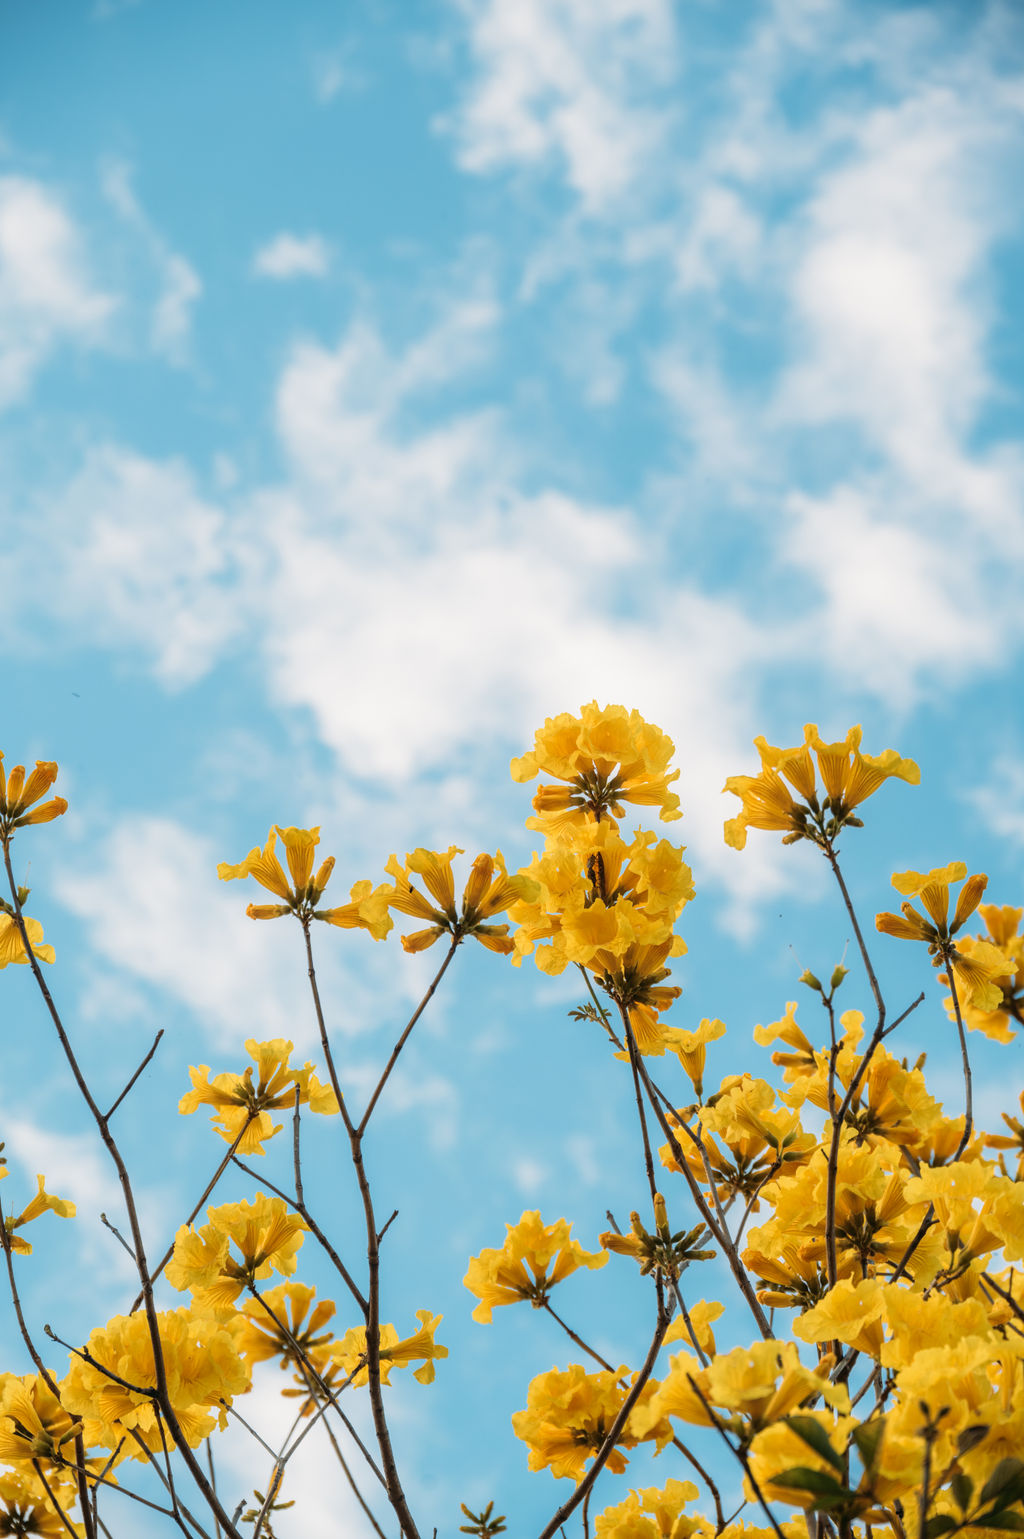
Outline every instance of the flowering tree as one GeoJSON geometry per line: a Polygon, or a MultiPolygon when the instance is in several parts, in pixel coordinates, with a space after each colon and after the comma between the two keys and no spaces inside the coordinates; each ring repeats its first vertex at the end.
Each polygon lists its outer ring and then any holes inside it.
{"type": "MultiPolygon", "coordinates": [[[[632,710],[592,705],[548,721],[511,771],[518,783],[543,775],[527,825],[544,839],[527,868],[510,875],[500,854],[476,856],[457,900],[453,848],[390,857],[384,882],[357,881],[343,905],[322,906],[334,861],[317,862],[318,829],[276,828],[221,880],[254,879],[274,901],[249,905],[251,919],[299,921],[323,1064],[292,1064],[289,1040],[249,1041],[242,1071],[193,1067],[180,1112],[207,1107],[226,1151],[165,1255],[152,1257],[113,1125],[153,1049],[106,1112],[94,1098],[40,964],[55,960],[13,874],[12,840],[65,812],[52,762],[0,773],[0,834],[10,894],[0,912],[0,965],[28,964],[75,1083],[120,1181],[139,1294],[70,1353],[62,1378],[49,1367],[23,1312],[25,1228],[48,1210],[69,1218],[75,1207],[44,1189],[0,1225],[11,1302],[33,1371],[0,1375],[0,1533],[95,1536],[116,1532],[115,1501],[128,1497],[186,1535],[273,1536],[291,1457],[310,1433],[325,1438],[377,1534],[451,1532],[453,1514],[412,1513],[389,1430],[387,1386],[402,1368],[427,1385],[449,1350],[435,1339],[441,1318],[424,1307],[405,1335],[381,1318],[382,1226],[365,1157],[365,1135],[408,1040],[464,941],[551,975],[577,970],[584,999],[574,1015],[600,1033],[622,1065],[637,1125],[637,1210],[587,1251],[566,1222],[527,1211],[499,1245],[470,1258],[464,1282],[485,1325],[495,1309],[526,1301],[553,1317],[578,1359],[534,1378],[510,1421],[529,1468],[557,1479],[544,1539],[577,1522],[600,1539],[824,1539],[890,1533],[897,1539],[933,1539],[967,1530],[1024,1531],[1024,1188],[1024,1125],[990,1134],[975,1126],[968,1031],[1008,1041],[1024,1018],[1022,909],[981,904],[987,881],[961,863],[893,876],[902,912],[876,915],[882,934],[925,944],[960,1046],[965,1104],[951,1115],[929,1093],[922,1066],[896,1058],[888,1043],[924,995],[891,1019],[839,862],[839,845],[867,799],[891,779],[917,784],[918,766],[894,753],[862,754],[859,727],[830,745],[809,725],[799,746],[782,750],[757,739],[761,771],[727,780],[742,805],[724,835],[740,851],[751,828],[814,844],[826,859],[855,938],[872,1011],[839,1008],[847,968],[800,980],[817,999],[819,1030],[797,1023],[797,1005],[754,1035],[778,1073],[739,1073],[705,1086],[705,1048],[726,1033],[719,1019],[674,1025],[670,962],[686,950],[675,927],[695,888],[681,846],[626,821],[639,808],[669,824],[680,816],[671,740],[632,710]],[[444,958],[360,1110],[339,1071],[317,982],[313,922],[387,938],[397,913],[419,925],[400,939],[406,953],[443,943],[444,958]],[[650,1290],[650,1342],[641,1362],[607,1362],[550,1302],[567,1276],[636,1265],[650,1290]],[[241,1413],[256,1364],[276,1359],[288,1372],[296,1422],[280,1448],[255,1433],[253,1491],[227,1497],[214,1480],[211,1435],[241,1413]],[[307,1114],[336,1118],[363,1220],[356,1248],[305,1201],[300,1136],[307,1114]],[[204,1206],[229,1168],[243,1170],[285,1126],[292,1122],[293,1172],[288,1188],[258,1178],[253,1198],[204,1206]],[[335,1305],[300,1278],[305,1243],[321,1248],[360,1323],[335,1335],[335,1305]],[[652,1444],[667,1466],[660,1486],[629,1488],[629,1452],[652,1444]],[[727,1264],[727,1297],[701,1297],[701,1265],[717,1255],[727,1264]],[[361,1438],[350,1409],[359,1395],[369,1398],[374,1447],[361,1438]],[[723,1316],[748,1344],[719,1352],[713,1330],[723,1316]],[[722,1495],[733,1465],[743,1488],[742,1507],[728,1513],[722,1495]],[[132,1482],[141,1464],[162,1483],[157,1501],[132,1482]],[[159,1308],[158,1289],[182,1295],[178,1308],[159,1308]],[[977,914],[986,932],[964,933],[977,914]]],[[[463,1512],[462,1532],[490,1539],[505,1528],[493,1505],[463,1512]]]]}

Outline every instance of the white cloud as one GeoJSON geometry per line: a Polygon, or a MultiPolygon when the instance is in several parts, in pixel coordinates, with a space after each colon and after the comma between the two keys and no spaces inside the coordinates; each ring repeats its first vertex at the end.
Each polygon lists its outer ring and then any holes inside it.
{"type": "MultiPolygon", "coordinates": [[[[107,834],[88,866],[63,871],[55,885],[59,901],[83,922],[94,952],[121,973],[156,987],[191,1010],[218,1046],[235,1049],[247,1037],[297,1036],[295,997],[303,982],[302,969],[287,965],[296,958],[291,926],[251,922],[243,912],[250,896],[239,886],[220,884],[215,876],[218,856],[206,841],[172,820],[150,816],[123,817],[107,834]]],[[[314,1029],[311,1022],[305,1034],[308,1046],[314,1029]]]]}
{"type": "Polygon", "coordinates": [[[736,272],[747,280],[753,276],[757,260],[762,248],[762,222],[738,191],[723,184],[712,181],[697,194],[692,216],[687,223],[675,260],[678,282],[684,290],[712,288],[719,286],[725,273],[736,272]]]}
{"type": "Polygon", "coordinates": [[[367,79],[366,73],[353,62],[354,54],[353,45],[349,44],[313,55],[311,69],[314,94],[320,105],[327,105],[343,91],[349,92],[362,90],[366,87],[367,79]]]}
{"type": "Polygon", "coordinates": [[[163,279],[162,288],[154,307],[151,332],[152,343],[155,350],[173,358],[181,357],[181,349],[190,332],[192,307],[202,293],[204,287],[194,269],[180,254],[168,251],[162,257],[163,279]]]}
{"type": "Polygon", "coordinates": [[[0,409],[25,398],[36,373],[56,347],[67,340],[93,346],[104,339],[106,324],[116,306],[115,298],[94,288],[88,273],[80,234],[57,196],[39,182],[24,177],[0,176],[0,409]]]}
{"type": "Polygon", "coordinates": [[[175,251],[145,213],[134,190],[131,169],[125,162],[112,162],[103,169],[102,183],[104,195],[121,219],[140,236],[156,274],[159,287],[153,303],[150,324],[150,343],[154,351],[176,364],[186,362],[192,326],[192,311],[203,291],[201,279],[193,267],[181,253],[175,251]]]}
{"type": "MultiPolygon", "coordinates": [[[[208,1036],[213,1049],[237,1052],[246,1038],[290,1037],[299,1052],[319,1055],[319,1037],[309,996],[305,957],[296,924],[288,920],[255,922],[245,914],[247,903],[260,900],[261,889],[246,881],[222,883],[215,873],[225,852],[171,818],[130,813],[98,831],[94,842],[63,870],[55,884],[58,899],[85,927],[92,950],[107,970],[106,991],[126,979],[130,1010],[132,984],[149,985],[185,1007],[208,1036]]],[[[372,1032],[387,1014],[398,1014],[415,982],[384,955],[375,955],[375,943],[364,932],[339,932],[324,925],[315,947],[320,991],[331,1004],[331,1027],[336,1038],[372,1032]]],[[[444,1082],[431,1078],[404,1091],[408,1106],[423,1104],[443,1122],[450,1109],[444,1082]]],[[[347,901],[348,887],[338,874],[338,902],[347,901]]],[[[87,984],[86,1010],[91,1014],[92,984],[87,984]]],[[[256,837],[262,845],[267,833],[262,828],[256,837]]],[[[246,849],[226,854],[242,859],[246,849]]]]}
{"type": "Polygon", "coordinates": [[[506,167],[547,167],[553,160],[588,209],[596,211],[629,189],[640,170],[656,156],[666,112],[651,105],[653,91],[667,80],[674,51],[673,15],[667,0],[459,0],[477,73],[459,107],[438,125],[454,133],[460,166],[471,172],[487,172],[506,167]]]}
{"type": "MultiPolygon", "coordinates": [[[[74,1201],[84,1215],[92,1216],[105,1209],[115,1217],[121,1210],[120,1186],[109,1160],[102,1151],[94,1134],[67,1134],[53,1131],[5,1109],[3,1119],[4,1140],[9,1154],[14,1157],[25,1172],[45,1174],[47,1191],[74,1201]]],[[[24,1206],[35,1193],[35,1180],[25,1197],[24,1206]]]]}
{"type": "Polygon", "coordinates": [[[370,784],[393,786],[461,764],[487,741],[522,750],[546,716],[592,699],[629,701],[681,740],[685,729],[686,839],[741,903],[781,883],[777,863],[762,845],[735,861],[722,844],[723,781],[749,753],[746,724],[762,670],[790,655],[797,629],[772,619],[766,631],[736,598],[706,596],[695,583],[671,578],[661,559],[659,534],[623,508],[594,506],[548,488],[526,496],[518,487],[520,465],[497,422],[485,413],[447,415],[441,427],[405,425],[429,396],[477,354],[477,329],[457,305],[427,336],[392,356],[366,322],[356,322],[333,352],[306,344],[296,348],[285,368],[278,397],[278,426],[294,465],[294,485],[259,499],[262,539],[270,549],[262,635],[274,700],[311,711],[318,735],[350,773],[370,784]],[[631,589],[644,596],[635,614],[625,600],[631,589]]]}
{"type": "Polygon", "coordinates": [[[953,519],[930,530],[893,517],[891,500],[842,485],[820,499],[793,495],[789,504],[792,520],[782,539],[782,555],[814,577],[822,600],[820,612],[811,612],[806,621],[807,642],[825,654],[829,668],[850,685],[872,690],[903,708],[911,705],[920,687],[940,675],[947,685],[1004,657],[1008,627],[1020,631],[1011,603],[1000,602],[989,584],[987,568],[962,521],[959,537],[952,538],[953,519]]]}
{"type": "Polygon", "coordinates": [[[967,792],[965,798],[978,812],[987,826],[996,837],[1016,845],[1024,846],[1024,770],[1019,759],[1001,754],[994,761],[991,774],[987,782],[967,792]]]}
{"type": "MultiPolygon", "coordinates": [[[[180,462],[155,462],[119,447],[107,445],[92,449],[80,470],[59,494],[40,497],[35,508],[14,522],[25,534],[0,560],[9,593],[22,595],[47,612],[51,625],[97,644],[130,648],[147,656],[157,677],[169,687],[180,687],[204,674],[238,625],[237,606],[227,587],[235,565],[224,514],[198,496],[189,470],[180,462]]],[[[10,608],[7,622],[16,624],[15,608],[10,608]]]]}
{"type": "Polygon", "coordinates": [[[281,280],[302,276],[321,277],[327,273],[330,259],[328,247],[323,238],[316,234],[300,237],[287,232],[281,232],[256,251],[253,260],[253,272],[258,276],[281,280]]]}
{"type": "Polygon", "coordinates": [[[930,477],[936,452],[944,459],[972,420],[988,387],[982,349],[985,316],[971,285],[994,230],[994,211],[984,205],[972,164],[993,132],[991,123],[945,91],[928,91],[896,108],[875,111],[864,125],[850,163],[826,175],[812,204],[792,284],[795,312],[805,338],[803,356],[793,365],[783,391],[782,406],[808,422],[851,417],[901,466],[916,477],[930,477]]]}
{"type": "Polygon", "coordinates": [[[526,1197],[533,1197],[547,1183],[550,1173],[546,1166],[531,1157],[524,1156],[514,1161],[511,1172],[513,1181],[518,1191],[526,1197]]]}

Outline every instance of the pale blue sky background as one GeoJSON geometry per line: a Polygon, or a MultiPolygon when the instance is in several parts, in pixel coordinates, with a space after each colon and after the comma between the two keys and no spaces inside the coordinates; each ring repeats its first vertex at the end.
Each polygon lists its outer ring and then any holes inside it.
{"type": "MultiPolygon", "coordinates": [[[[52,982],[98,1084],[114,1094],[161,1024],[168,1035],[122,1125],[158,1248],[221,1153],[212,1134],[173,1112],[191,1061],[240,1068],[243,1038],[286,1034],[313,1052],[298,933],[245,920],[246,892],[216,884],[216,862],[240,859],[273,823],[321,824],[338,891],[419,843],[529,856],[528,797],[506,774],[544,717],[595,697],[635,705],[675,737],[698,900],[683,917],[681,1025],[719,1014],[731,1027],[712,1062],[720,1073],[767,1062],[749,1029],[780,1014],[804,965],[826,973],[848,940],[813,853],[754,836],[742,857],[721,843],[724,776],[756,767],[752,736],[795,743],[808,719],[834,737],[861,720],[869,752],[892,746],[922,762],[922,788],[887,787],[848,846],[849,876],[867,918],[890,903],[889,872],[962,858],[989,872],[995,902],[1023,899],[1021,199],[1024,27],[1016,4],[543,0],[323,3],[0,0],[0,626],[5,658],[1,744],[8,761],[57,758],[70,813],[17,839],[18,872],[59,955],[52,982]]],[[[370,1151],[391,1229],[386,1317],[409,1329],[417,1306],[442,1311],[451,1355],[433,1388],[395,1387],[397,1433],[427,1530],[454,1531],[458,1500],[496,1501],[526,1533],[565,1495],[547,1474],[530,1477],[507,1424],[532,1374],[572,1358],[542,1317],[516,1310],[474,1327],[461,1279],[468,1253],[495,1244],[526,1205],[576,1219],[585,1243],[642,1197],[622,1069],[564,1015],[577,989],[468,953],[412,1044],[370,1151]]],[[[118,1212],[116,1185],[76,1107],[23,971],[3,975],[5,1208],[40,1170],[80,1207],[74,1225],[37,1224],[35,1319],[76,1340],[128,1300],[127,1272],[96,1211],[118,1212]]],[[[432,964],[357,934],[318,936],[326,990],[352,1085],[368,1086],[432,964]]],[[[642,1354],[646,1303],[622,1265],[567,1284],[562,1306],[616,1361],[642,1354]]],[[[961,1104],[940,993],[933,989],[904,1050],[930,1050],[938,1092],[961,1104]]],[[[981,1109],[992,1120],[1017,1102],[1020,1050],[978,1048],[981,1109]]],[[[338,1144],[311,1128],[310,1155],[340,1236],[356,1217],[338,1144]]],[[[314,1506],[294,1533],[328,1535],[347,1500],[324,1464],[305,1465],[314,1506]]],[[[889,940],[875,950],[895,1008],[925,983],[924,958],[889,940]]],[[[222,1454],[226,1489],[243,1479],[240,1453],[222,1454]]],[[[20,1346],[5,1325],[6,1363],[24,1372],[20,1346]]],[[[118,1509],[116,1533],[149,1533],[118,1509]]],[[[847,1004],[867,1003],[855,973],[847,1004]]]]}

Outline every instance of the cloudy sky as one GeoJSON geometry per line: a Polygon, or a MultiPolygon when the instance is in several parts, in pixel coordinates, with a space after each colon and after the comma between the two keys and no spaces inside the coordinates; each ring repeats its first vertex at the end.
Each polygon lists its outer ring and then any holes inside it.
{"type": "MultiPolygon", "coordinates": [[[[594,698],[634,705],[674,736],[698,900],[686,916],[681,1024],[724,1017],[718,1072],[751,1066],[750,1026],[779,1016],[803,966],[831,967],[849,938],[811,853],[754,836],[742,857],[722,845],[725,775],[755,769],[754,734],[791,744],[812,719],[831,737],[862,721],[869,752],[892,746],[922,763],[922,788],[888,787],[847,854],[865,915],[890,905],[889,872],[963,858],[989,872],[995,902],[1020,902],[1024,825],[1021,199],[1024,27],[1017,4],[864,0],[374,0],[343,8],[318,0],[68,0],[59,7],[0,0],[0,621],[5,762],[58,759],[68,817],[18,838],[18,874],[59,953],[53,983],[96,1081],[111,1100],[161,1025],[167,1034],[122,1129],[160,1246],[220,1156],[208,1130],[175,1117],[189,1062],[240,1068],[243,1038],[283,1035],[314,1049],[297,933],[244,919],[245,893],[214,878],[278,824],[321,825],[340,891],[417,844],[529,856],[528,798],[506,773],[543,718],[594,698]]],[[[537,1316],[473,1327],[460,1281],[468,1253],[495,1244],[526,1205],[575,1218],[591,1245],[610,1205],[623,1218],[640,1194],[620,1076],[567,1013],[576,991],[486,957],[462,957],[379,1117],[381,1206],[399,1207],[386,1314],[405,1330],[418,1306],[443,1312],[452,1355],[433,1389],[394,1392],[415,1495],[444,1533],[462,1501],[495,1498],[520,1526],[542,1519],[560,1492],[506,1432],[529,1376],[569,1357],[537,1316]]],[[[0,1128],[17,1182],[42,1169],[81,1206],[73,1237],[39,1234],[37,1319],[75,1341],[127,1300],[123,1259],[95,1215],[119,1197],[67,1086],[24,973],[5,972],[0,1128]]],[[[321,944],[324,984],[354,1089],[369,1085],[433,961],[335,931],[321,944]]],[[[617,1361],[635,1353],[645,1328],[605,1285],[603,1273],[572,1304],[617,1361]]],[[[930,1050],[940,1094],[959,1095],[939,996],[909,1029],[906,1051],[930,1050]]],[[[1019,1069],[1015,1048],[980,1057],[986,1115],[1014,1108],[1019,1069]]],[[[342,1226],[353,1213],[337,1146],[324,1134],[322,1189],[342,1226]]],[[[878,963],[896,1004],[927,981],[892,941],[878,963]]],[[[306,1477],[320,1504],[301,1532],[326,1535],[341,1488],[319,1463],[306,1477]]],[[[10,1366],[25,1371],[12,1327],[3,1327],[10,1366]]]]}

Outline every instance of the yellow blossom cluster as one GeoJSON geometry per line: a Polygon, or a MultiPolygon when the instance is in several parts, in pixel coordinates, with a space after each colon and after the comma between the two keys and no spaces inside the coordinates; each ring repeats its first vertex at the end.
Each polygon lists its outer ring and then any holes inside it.
{"type": "Polygon", "coordinates": [[[334,1090],[320,1083],[309,1061],[300,1070],[288,1067],[294,1043],[283,1038],[264,1042],[248,1039],[245,1045],[259,1076],[253,1084],[253,1066],[247,1066],[241,1075],[228,1072],[217,1074],[211,1083],[207,1064],[189,1068],[193,1089],[181,1098],[178,1109],[184,1116],[194,1112],[203,1104],[216,1108],[210,1124],[241,1154],[264,1154],[263,1142],[281,1130],[282,1123],[275,1125],[270,1115],[272,1109],[293,1110],[298,1090],[298,1103],[319,1114],[336,1114],[340,1108],[334,1090]]]}
{"type": "Polygon", "coordinates": [[[564,786],[542,786],[533,800],[537,815],[526,824],[545,833],[545,847],[522,872],[534,883],[535,896],[511,905],[516,964],[531,953],[542,972],[557,975],[572,963],[590,972],[628,1015],[640,1052],[661,1055],[673,1039],[660,1017],[681,991],[668,983],[667,959],[685,953],[685,943],[673,932],[680,913],[694,895],[693,877],[681,848],[645,829],[624,838],[617,820],[624,815],[624,802],[657,807],[663,820],[679,818],[678,797],[667,788],[679,773],[667,773],[674,746],[662,731],[620,706],[599,707],[593,702],[576,717],[565,715],[550,719],[536,735],[534,752],[512,762],[513,779],[528,780],[540,771],[566,782],[564,786]]]}
{"type": "MultiPolygon", "coordinates": [[[[577,1486],[548,1534],[577,1503],[597,1539],[932,1539],[1024,1531],[1024,1101],[999,1134],[976,1125],[964,1027],[1008,1044],[1024,1018],[1024,909],[982,903],[988,880],[962,863],[893,875],[901,912],[875,916],[881,935],[920,942],[949,996],[937,1022],[962,1051],[965,1099],[946,1107],[929,1090],[924,1060],[898,1057],[870,957],[836,861],[836,838],[887,779],[918,783],[917,765],[893,751],[862,755],[860,727],[829,744],[810,723],[792,750],[755,739],[762,770],[726,781],[742,808],[725,826],[726,844],[742,850],[750,827],[813,843],[829,859],[854,928],[878,1021],[835,1003],[848,968],[836,967],[828,987],[803,974],[821,1012],[819,1031],[798,1020],[796,1003],[752,1035],[777,1073],[762,1076],[730,1039],[730,1073],[711,1079],[707,1051],[728,1035],[717,1016],[683,1027],[662,1019],[679,994],[667,964],[686,950],[674,929],[695,888],[682,848],[648,830],[623,828],[627,808],[655,808],[664,822],[680,818],[671,740],[634,710],[595,702],[547,721],[511,772],[519,783],[543,775],[528,825],[545,837],[527,868],[511,874],[500,851],[475,857],[456,897],[455,846],[389,857],[385,883],[357,882],[343,907],[319,907],[335,861],[315,862],[320,830],[276,826],[241,864],[219,866],[221,879],[254,878],[276,901],[248,908],[252,919],[299,918],[331,1085],[344,1084],[328,1046],[309,945],[313,919],[385,939],[397,913],[420,924],[400,944],[414,954],[449,936],[449,960],[464,938],[553,976],[577,966],[592,997],[574,1016],[601,1021],[632,1069],[630,1112],[639,1110],[638,1209],[586,1251],[567,1222],[526,1210],[498,1246],[471,1256],[464,1280],[480,1323],[504,1306],[528,1302],[591,1359],[535,1374],[511,1423],[530,1468],[577,1486]],[[657,1321],[643,1367],[609,1363],[551,1308],[550,1294],[570,1277],[602,1269],[612,1256],[625,1258],[657,1321]],[[626,1489],[621,1479],[641,1443],[676,1463],[661,1485],[626,1489]],[[703,1464],[710,1446],[732,1457],[743,1507],[733,1510],[703,1464]],[[743,1312],[688,1289],[694,1268],[713,1260],[743,1312]],[[976,912],[986,932],[963,933],[976,912]],[[665,1189],[654,1189],[659,1148],[665,1189]],[[664,1091],[649,1071],[673,1074],[664,1091]],[[598,1477],[607,1500],[590,1504],[598,1477]]],[[[428,1385],[449,1349],[435,1340],[443,1316],[421,1308],[408,1335],[380,1322],[381,1238],[363,1159],[364,1128],[422,1006],[399,1038],[361,1121],[284,1037],[245,1043],[251,1062],[239,1073],[193,1067],[181,1114],[206,1106],[229,1151],[206,1196],[234,1155],[259,1154],[294,1110],[294,1191],[208,1206],[205,1225],[183,1224],[164,1262],[142,1274],[141,1305],[93,1330],[63,1375],[0,1373],[0,1535],[96,1534],[87,1495],[126,1477],[128,1459],[163,1466],[209,1439],[269,1362],[288,1373],[302,1435],[365,1386],[382,1463],[364,1449],[407,1536],[416,1530],[404,1513],[381,1390],[399,1368],[428,1385]],[[365,1223],[366,1294],[304,1204],[299,1155],[299,1109],[335,1116],[351,1152],[365,1223]],[[306,1234],[314,1235],[348,1287],[355,1323],[336,1326],[337,1306],[296,1275],[306,1234]],[[151,1287],[161,1274],[190,1304],[159,1311],[151,1287]]],[[[5,773],[0,758],[0,843],[65,811],[49,761],[5,773]]],[[[53,956],[14,881],[0,912],[0,966],[53,956]]],[[[47,1211],[72,1218],[75,1204],[47,1192],[41,1175],[36,1196],[1,1226],[15,1304],[14,1270],[32,1250],[21,1231],[47,1211]]],[[[246,1517],[270,1536],[286,1460],[280,1457],[246,1517]]],[[[491,1539],[505,1530],[490,1504],[461,1531],[491,1539]]],[[[106,1141],[118,1102],[97,1120],[106,1141]]]]}
{"type": "Polygon", "coordinates": [[[481,1301],[473,1311],[473,1319],[483,1322],[491,1321],[493,1308],[528,1299],[536,1308],[545,1305],[551,1289],[581,1267],[591,1269],[603,1266],[608,1258],[605,1252],[587,1252],[571,1235],[571,1225],[562,1219],[551,1225],[543,1225],[539,1211],[524,1212],[518,1224],[506,1225],[507,1235],[501,1249],[486,1249],[471,1260],[463,1284],[481,1301]]]}
{"type": "Polygon", "coordinates": [[[889,778],[899,778],[912,785],[920,783],[920,768],[911,760],[902,758],[892,749],[875,756],[861,754],[862,727],[851,727],[842,742],[825,743],[813,723],[804,728],[804,743],[789,749],[773,747],[761,735],[753,740],[763,765],[758,776],[740,775],[728,777],[724,790],[740,797],[743,810],[725,824],[725,843],[737,849],[745,848],[747,828],[783,832],[785,844],[807,838],[819,843],[833,840],[843,826],[860,826],[853,812],[889,778]]]}

